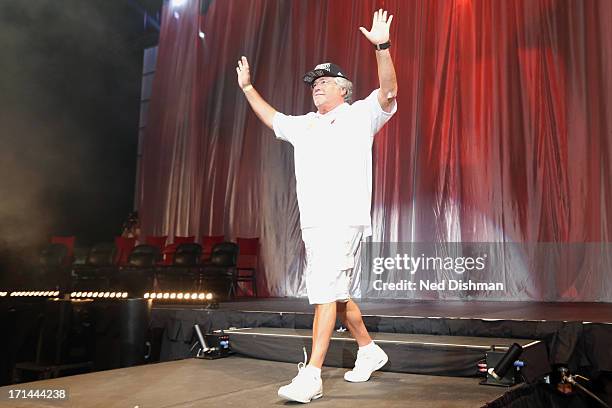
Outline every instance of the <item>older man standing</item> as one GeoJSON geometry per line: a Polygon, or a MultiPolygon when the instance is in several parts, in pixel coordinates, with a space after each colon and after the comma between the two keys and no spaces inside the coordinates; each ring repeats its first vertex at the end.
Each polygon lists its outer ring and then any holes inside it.
{"type": "Polygon", "coordinates": [[[307,365],[300,362],[298,375],[287,385],[279,388],[278,395],[292,401],[307,402],[322,396],[321,370],[338,314],[359,345],[359,349],[354,369],[345,374],[345,380],[352,382],[368,381],[372,373],[386,364],[388,358],[382,349],[373,342],[363,322],[360,310],[355,302],[351,300],[349,291],[355,255],[362,238],[371,235],[371,219],[370,215],[372,182],[372,145],[374,136],[396,111],[397,82],[389,47],[389,29],[393,17],[381,9],[375,12],[371,29],[358,28],[374,46],[380,87],[364,99],[351,104],[352,84],[343,70],[333,63],[319,64],[302,78],[311,87],[313,100],[318,111],[299,116],[288,116],[278,112],[263,99],[251,84],[248,60],[243,56],[238,62],[237,70],[238,83],[253,110],[266,126],[273,129],[277,138],[291,143],[294,147],[296,186],[303,239],[306,249],[307,266],[305,274],[307,291],[310,303],[315,305],[311,358],[307,365]]]}

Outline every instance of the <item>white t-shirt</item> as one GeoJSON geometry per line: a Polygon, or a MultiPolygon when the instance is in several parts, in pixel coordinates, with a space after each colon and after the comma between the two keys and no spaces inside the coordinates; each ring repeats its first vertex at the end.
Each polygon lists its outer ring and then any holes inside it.
{"type": "Polygon", "coordinates": [[[273,119],[273,128],[277,138],[290,142],[294,147],[296,187],[302,229],[311,227],[350,226],[363,227],[364,236],[371,236],[372,154],[371,150],[374,136],[398,109],[395,102],[391,113],[383,111],[377,99],[378,88],[366,98],[350,105],[345,103],[324,115],[312,112],[299,116],[292,116],[276,113],[273,119]]]}

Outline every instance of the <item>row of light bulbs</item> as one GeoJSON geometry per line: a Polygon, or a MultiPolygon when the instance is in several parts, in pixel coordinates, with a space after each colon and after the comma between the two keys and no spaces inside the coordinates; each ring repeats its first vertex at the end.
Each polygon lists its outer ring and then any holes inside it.
{"type": "MultiPolygon", "coordinates": [[[[164,292],[155,292],[153,293],[145,293],[143,297],[146,299],[173,300],[207,300],[209,301],[213,299],[213,293],[186,293],[164,292]]],[[[70,296],[72,298],[128,298],[128,292],[95,292],[91,291],[87,292],[72,292],[70,296]]],[[[61,293],[58,291],[22,291],[18,292],[10,292],[11,297],[57,297],[61,293]]],[[[0,297],[5,297],[10,294],[8,292],[0,292],[0,297]]]]}
{"type": "Polygon", "coordinates": [[[128,298],[128,293],[126,292],[71,292],[71,298],[128,298]]]}
{"type": "MultiPolygon", "coordinates": [[[[52,297],[59,296],[60,292],[58,291],[21,291],[19,292],[12,292],[11,291],[10,296],[15,297],[52,297]]],[[[0,296],[4,297],[5,296],[7,295],[7,292],[0,292],[0,296]]]]}
{"type": "Polygon", "coordinates": [[[143,297],[146,299],[174,300],[213,300],[213,293],[185,293],[163,292],[159,293],[145,293],[143,297]]]}

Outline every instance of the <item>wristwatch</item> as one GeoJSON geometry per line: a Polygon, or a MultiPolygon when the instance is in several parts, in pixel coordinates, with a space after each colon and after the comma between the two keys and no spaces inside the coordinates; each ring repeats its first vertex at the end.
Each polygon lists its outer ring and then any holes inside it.
{"type": "Polygon", "coordinates": [[[384,50],[390,48],[391,44],[390,41],[388,41],[382,44],[374,45],[376,51],[384,50]]]}

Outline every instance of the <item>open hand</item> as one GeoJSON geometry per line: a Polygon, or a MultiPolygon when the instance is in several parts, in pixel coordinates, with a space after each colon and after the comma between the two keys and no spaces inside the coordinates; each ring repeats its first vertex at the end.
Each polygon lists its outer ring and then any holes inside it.
{"type": "Polygon", "coordinates": [[[251,84],[250,75],[249,65],[246,57],[242,56],[240,60],[238,60],[238,65],[236,68],[238,84],[240,87],[242,89],[251,84]]]}
{"type": "Polygon", "coordinates": [[[369,32],[363,27],[359,27],[359,29],[370,42],[375,45],[386,43],[389,39],[389,31],[391,22],[393,18],[393,15],[390,15],[387,19],[387,11],[382,9],[382,8],[375,12],[373,18],[372,27],[369,32]]]}

